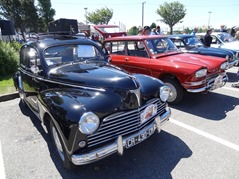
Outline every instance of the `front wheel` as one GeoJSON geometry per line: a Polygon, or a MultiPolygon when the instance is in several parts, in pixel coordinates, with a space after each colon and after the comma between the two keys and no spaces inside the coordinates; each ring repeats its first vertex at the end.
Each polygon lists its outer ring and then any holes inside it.
{"type": "Polygon", "coordinates": [[[50,124],[50,131],[52,139],[54,143],[55,148],[58,155],[63,164],[64,168],[65,168],[70,170],[76,167],[68,158],[66,154],[65,148],[64,147],[62,143],[62,139],[61,139],[56,127],[55,126],[53,123],[53,121],[51,121],[50,124]]]}
{"type": "Polygon", "coordinates": [[[169,97],[167,101],[168,103],[172,104],[176,104],[180,103],[183,97],[184,92],[182,87],[179,82],[175,79],[172,79],[168,78],[163,80],[166,86],[168,86],[171,90],[169,97]]]}

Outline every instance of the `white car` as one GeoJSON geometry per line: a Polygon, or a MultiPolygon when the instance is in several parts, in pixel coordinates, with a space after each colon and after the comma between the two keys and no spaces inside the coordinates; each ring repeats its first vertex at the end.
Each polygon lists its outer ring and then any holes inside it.
{"type": "MultiPolygon", "coordinates": [[[[212,40],[211,47],[220,48],[228,49],[237,51],[238,53],[239,51],[239,40],[237,40],[230,35],[230,34],[223,32],[212,32],[211,36],[212,36],[213,39],[212,40]]],[[[196,36],[201,39],[207,34],[205,33],[197,33],[196,36]]]]}

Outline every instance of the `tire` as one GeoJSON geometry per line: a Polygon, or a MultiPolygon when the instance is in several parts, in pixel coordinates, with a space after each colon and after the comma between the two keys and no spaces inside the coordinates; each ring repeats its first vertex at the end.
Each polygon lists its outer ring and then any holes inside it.
{"type": "Polygon", "coordinates": [[[184,92],[182,87],[179,82],[175,79],[168,78],[163,80],[166,86],[168,86],[171,90],[169,98],[167,101],[169,104],[176,104],[180,103],[183,97],[184,92]]]}
{"type": "Polygon", "coordinates": [[[50,132],[54,145],[54,147],[58,156],[62,163],[64,167],[65,168],[69,170],[71,170],[75,168],[77,166],[73,164],[68,158],[66,154],[66,150],[65,149],[61,138],[58,131],[57,130],[57,129],[54,124],[52,120],[50,122],[50,132]]]}

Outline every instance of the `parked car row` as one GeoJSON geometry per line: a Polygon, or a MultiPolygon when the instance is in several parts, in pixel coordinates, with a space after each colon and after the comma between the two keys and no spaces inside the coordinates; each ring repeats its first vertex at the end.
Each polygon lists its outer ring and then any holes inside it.
{"type": "Polygon", "coordinates": [[[46,127],[51,136],[57,153],[65,168],[70,169],[77,165],[82,165],[97,161],[114,153],[123,154],[124,150],[134,146],[150,137],[156,131],[160,132],[161,126],[170,118],[171,110],[166,103],[177,104],[182,100],[184,92],[198,93],[203,92],[209,92],[225,85],[228,79],[225,71],[238,61],[238,53],[229,50],[208,52],[201,50],[185,53],[178,48],[168,36],[125,36],[108,38],[100,45],[86,37],[51,33],[43,36],[36,34],[33,39],[29,39],[27,43],[23,45],[20,51],[20,67],[13,77],[14,84],[20,95],[21,103],[30,108],[46,127]]]}
{"type": "MultiPolygon", "coordinates": [[[[234,50],[238,52],[239,52],[239,41],[234,38],[229,34],[225,32],[212,32],[211,36],[212,38],[212,42],[211,47],[219,48],[223,49],[227,49],[234,50]]],[[[200,40],[205,34],[203,33],[197,33],[196,35],[200,40]]]]}
{"type": "MultiPolygon", "coordinates": [[[[182,53],[175,45],[168,36],[151,35],[149,36],[129,36],[109,38],[105,40],[103,44],[110,56],[111,63],[131,73],[140,73],[154,77],[162,80],[171,90],[168,102],[173,104],[177,104],[183,99],[184,91],[191,92],[191,93],[208,92],[221,87],[227,82],[228,78],[225,72],[228,67],[228,59],[191,53],[182,53]]],[[[232,57],[234,55],[230,53],[232,57]]]]}
{"type": "Polygon", "coordinates": [[[206,47],[197,36],[185,34],[179,34],[177,35],[173,35],[169,36],[169,37],[179,49],[183,52],[194,54],[197,54],[206,55],[219,57],[226,58],[228,62],[228,68],[230,68],[238,64],[238,56],[239,56],[237,51],[229,49],[220,48],[206,47]]]}

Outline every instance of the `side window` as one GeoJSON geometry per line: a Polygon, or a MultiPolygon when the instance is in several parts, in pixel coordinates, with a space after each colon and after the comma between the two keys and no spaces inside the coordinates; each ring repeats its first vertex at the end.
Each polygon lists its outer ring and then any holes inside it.
{"type": "Polygon", "coordinates": [[[112,42],[112,47],[111,51],[112,49],[112,54],[123,55],[125,55],[125,43],[123,42],[112,42]]]}
{"type": "Polygon", "coordinates": [[[104,46],[108,53],[109,55],[112,51],[111,50],[111,44],[112,43],[108,42],[104,45],[106,46],[104,46]]]}
{"type": "Polygon", "coordinates": [[[185,47],[184,43],[180,40],[172,40],[177,47],[180,48],[185,48],[185,47]]]}
{"type": "Polygon", "coordinates": [[[146,49],[146,47],[145,49],[143,44],[143,48],[139,48],[142,46],[138,45],[142,42],[138,42],[130,41],[127,43],[128,51],[129,56],[144,57],[148,57],[148,55],[146,49]]]}

